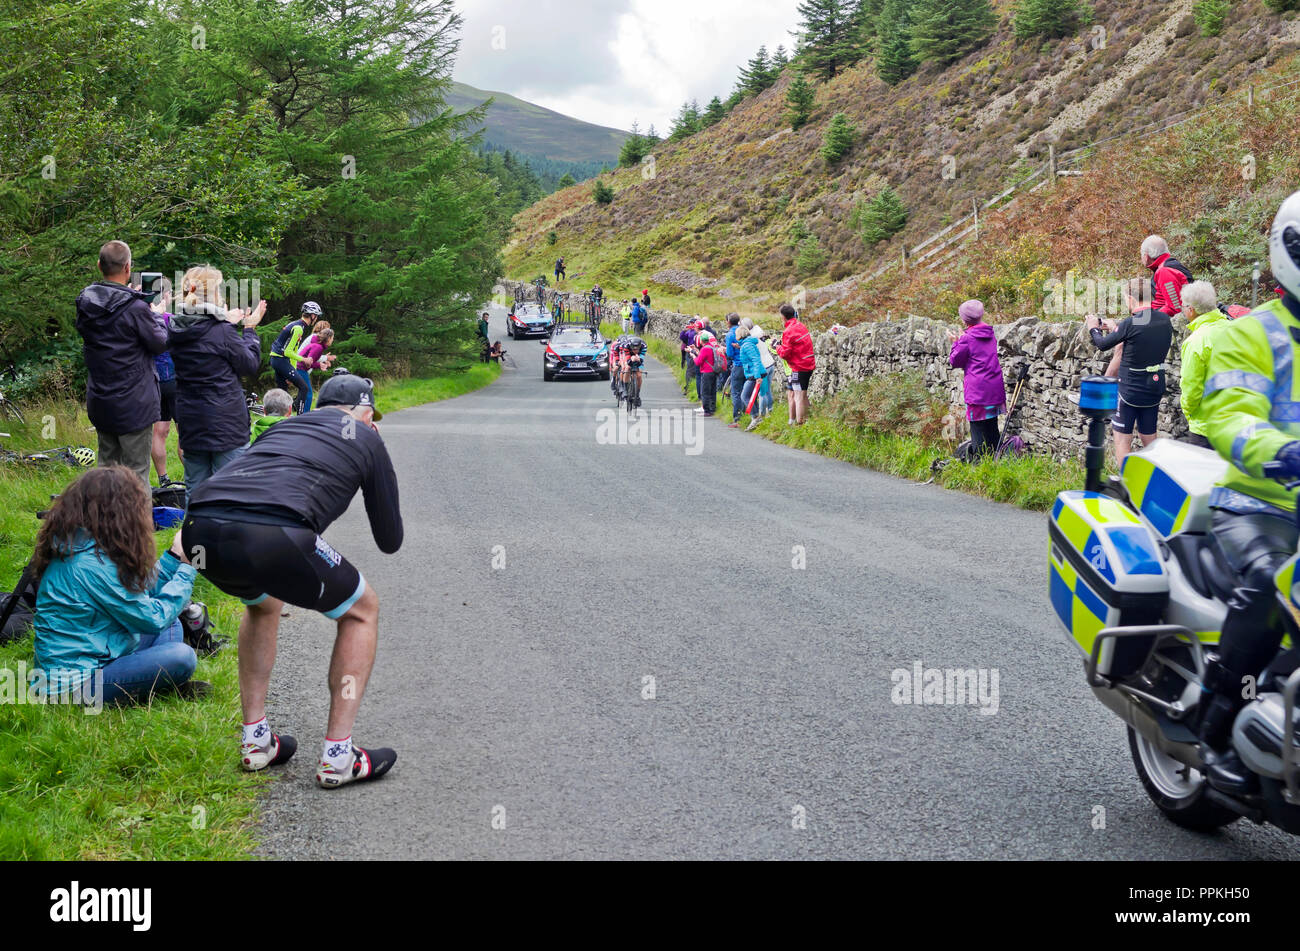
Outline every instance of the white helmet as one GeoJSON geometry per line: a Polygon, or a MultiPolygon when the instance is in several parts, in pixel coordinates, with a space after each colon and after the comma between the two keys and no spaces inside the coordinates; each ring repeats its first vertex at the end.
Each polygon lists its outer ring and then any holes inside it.
{"type": "Polygon", "coordinates": [[[1300,298],[1300,190],[1285,200],[1277,213],[1270,236],[1270,266],[1274,279],[1294,298],[1300,298]]]}

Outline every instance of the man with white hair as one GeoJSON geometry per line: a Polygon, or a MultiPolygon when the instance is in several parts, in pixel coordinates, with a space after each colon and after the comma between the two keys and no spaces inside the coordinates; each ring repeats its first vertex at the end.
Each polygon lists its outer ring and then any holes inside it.
{"type": "Polygon", "coordinates": [[[1181,349],[1181,408],[1188,422],[1191,434],[1186,441],[1205,448],[1212,448],[1208,439],[1200,408],[1206,381],[1206,370],[1212,349],[1213,338],[1229,319],[1217,306],[1217,293],[1213,285],[1205,281],[1197,281],[1187,285],[1182,292],[1183,314],[1188,324],[1188,332],[1181,349]]]}
{"type": "Polygon", "coordinates": [[[1151,235],[1141,244],[1141,260],[1144,267],[1152,271],[1152,309],[1172,317],[1182,309],[1181,292],[1184,286],[1193,280],[1190,270],[1171,255],[1167,242],[1160,235],[1151,235]]]}

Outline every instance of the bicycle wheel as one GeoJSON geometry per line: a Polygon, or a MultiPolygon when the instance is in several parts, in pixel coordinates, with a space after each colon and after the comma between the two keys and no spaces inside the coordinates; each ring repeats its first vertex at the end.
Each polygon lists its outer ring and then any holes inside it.
{"type": "Polygon", "coordinates": [[[13,402],[0,396],[0,407],[3,407],[4,414],[20,424],[25,425],[26,420],[18,406],[13,402]]]}

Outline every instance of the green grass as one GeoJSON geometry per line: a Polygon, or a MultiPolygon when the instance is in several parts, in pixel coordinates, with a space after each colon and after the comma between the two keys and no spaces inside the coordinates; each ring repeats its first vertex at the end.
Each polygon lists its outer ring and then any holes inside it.
{"type": "MultiPolygon", "coordinates": [[[[237,658],[233,642],[243,607],[199,578],[193,598],[207,604],[218,631],[233,644],[213,659],[201,660],[196,677],[214,683],[213,695],[198,703],[161,698],[148,707],[109,709],[92,716],[68,706],[0,705],[0,860],[25,859],[243,859],[254,846],[259,787],[270,777],[241,773],[234,757],[239,725],[237,658]]],[[[63,466],[46,468],[0,464],[0,591],[13,586],[30,555],[39,522],[33,515],[78,474],[63,466]]],[[[95,445],[94,435],[80,406],[67,402],[25,407],[28,425],[0,424],[5,447],[26,451],[57,445],[95,445]]],[[[461,395],[493,381],[499,373],[497,365],[476,365],[464,372],[425,379],[378,381],[381,405],[386,412],[461,395]]],[[[0,648],[0,673],[33,663],[32,636],[0,648]]],[[[174,429],[169,444],[168,472],[173,478],[181,476],[174,429]]],[[[171,532],[158,534],[160,551],[170,544],[171,532]]]]}

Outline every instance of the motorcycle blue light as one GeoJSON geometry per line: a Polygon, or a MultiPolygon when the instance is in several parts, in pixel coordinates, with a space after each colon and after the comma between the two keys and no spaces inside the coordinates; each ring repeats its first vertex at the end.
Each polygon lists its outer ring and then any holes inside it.
{"type": "Polygon", "coordinates": [[[1091,376],[1083,379],[1080,387],[1079,408],[1083,413],[1114,413],[1118,410],[1119,388],[1119,379],[1101,376],[1091,376]]]}

